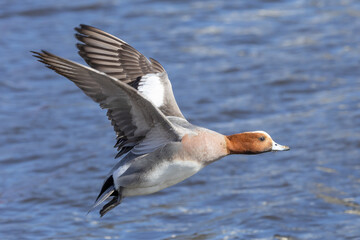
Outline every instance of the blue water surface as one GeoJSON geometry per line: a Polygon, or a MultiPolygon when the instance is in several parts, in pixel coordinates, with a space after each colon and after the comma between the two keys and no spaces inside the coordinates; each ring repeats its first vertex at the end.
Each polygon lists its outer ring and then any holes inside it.
{"type": "Polygon", "coordinates": [[[21,1],[3,0],[0,4],[0,177],[0,239],[283,239],[360,239],[360,2],[355,0],[334,1],[330,0],[176,1],[152,0],[147,1],[113,0],[47,1],[31,0],[21,1]],[[32,57],[30,51],[44,49],[66,58],[84,63],[77,53],[73,28],[82,23],[93,25],[125,40],[147,56],[157,59],[166,69],[171,79],[178,104],[189,121],[225,134],[256,130],[268,131],[278,143],[291,146],[291,151],[250,156],[240,155],[227,157],[207,167],[186,181],[152,195],[124,199],[123,203],[103,218],[99,218],[97,211],[85,215],[96,197],[106,175],[115,163],[115,135],[104,112],[68,80],[45,68],[32,57]]]}

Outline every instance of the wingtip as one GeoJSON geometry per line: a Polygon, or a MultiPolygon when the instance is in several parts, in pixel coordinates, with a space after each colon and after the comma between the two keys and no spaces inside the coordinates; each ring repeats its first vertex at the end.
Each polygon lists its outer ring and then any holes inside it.
{"type": "Polygon", "coordinates": [[[39,57],[37,56],[41,56],[41,54],[42,54],[44,50],[39,50],[41,51],[30,51],[33,55],[31,56],[39,57]]]}
{"type": "Polygon", "coordinates": [[[84,32],[83,31],[83,30],[98,31],[100,30],[101,32],[101,30],[97,28],[90,25],[84,24],[79,24],[79,26],[74,28],[75,30],[76,31],[80,33],[84,32]]]}
{"type": "Polygon", "coordinates": [[[78,24],[80,25],[74,28],[77,32],[80,32],[81,30],[86,28],[90,26],[86,24],[78,24]]]}
{"type": "MultiPolygon", "coordinates": [[[[40,53],[35,51],[31,51],[29,52],[33,55],[32,56],[38,59],[41,58],[40,57],[40,53]]],[[[38,60],[38,61],[39,61],[40,60],[38,60]]]]}
{"type": "Polygon", "coordinates": [[[83,49],[85,45],[81,43],[76,43],[76,47],[80,50],[84,50],[83,49]]]}
{"type": "Polygon", "coordinates": [[[79,33],[80,33],[81,29],[82,28],[76,27],[75,26],[74,30],[79,33]]]}
{"type": "Polygon", "coordinates": [[[80,24],[80,26],[79,24],[80,28],[84,29],[87,28],[93,28],[93,27],[87,24],[80,24]]]}
{"type": "Polygon", "coordinates": [[[83,42],[84,42],[83,37],[84,39],[84,35],[81,34],[81,32],[77,33],[75,33],[75,38],[80,41],[83,42]]]}
{"type": "MultiPolygon", "coordinates": [[[[38,52],[36,51],[29,51],[34,54],[32,56],[37,58],[39,62],[43,63],[47,65],[48,65],[48,63],[46,60],[47,57],[52,57],[56,56],[54,55],[49,52],[45,50],[42,50],[38,52]]],[[[50,66],[46,66],[48,67],[50,66]]]]}
{"type": "Polygon", "coordinates": [[[40,50],[39,52],[35,51],[30,51],[32,54],[32,56],[37,58],[39,62],[46,64],[46,62],[44,62],[44,57],[46,57],[46,54],[48,56],[52,55],[50,53],[44,50],[40,50]]]}

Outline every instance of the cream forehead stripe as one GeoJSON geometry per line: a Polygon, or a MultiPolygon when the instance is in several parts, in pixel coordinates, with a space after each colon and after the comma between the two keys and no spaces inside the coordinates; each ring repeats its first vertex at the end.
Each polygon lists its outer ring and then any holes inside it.
{"type": "Polygon", "coordinates": [[[271,139],[273,139],[271,137],[267,132],[263,131],[254,131],[254,133],[260,133],[264,134],[271,139]]]}

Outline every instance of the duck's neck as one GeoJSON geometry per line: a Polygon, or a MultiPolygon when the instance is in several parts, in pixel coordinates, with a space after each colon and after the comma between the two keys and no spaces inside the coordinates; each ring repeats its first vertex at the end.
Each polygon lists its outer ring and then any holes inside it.
{"type": "Polygon", "coordinates": [[[239,134],[237,134],[225,136],[226,143],[228,154],[241,154],[245,152],[246,152],[246,148],[241,144],[241,141],[238,141],[242,138],[241,133],[239,134]]]}
{"type": "Polygon", "coordinates": [[[205,165],[214,162],[227,155],[228,153],[226,145],[226,141],[224,141],[225,136],[219,133],[206,129],[201,129],[197,131],[197,134],[186,134],[182,139],[182,147],[184,154],[189,156],[190,158],[195,159],[205,165]]]}

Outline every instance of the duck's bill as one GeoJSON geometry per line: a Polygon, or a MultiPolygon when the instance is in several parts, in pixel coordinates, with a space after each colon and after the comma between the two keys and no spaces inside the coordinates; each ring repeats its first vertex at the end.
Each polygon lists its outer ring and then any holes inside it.
{"type": "Polygon", "coordinates": [[[284,146],[279,144],[275,142],[273,142],[272,151],[287,151],[291,149],[287,146],[284,146]]]}

